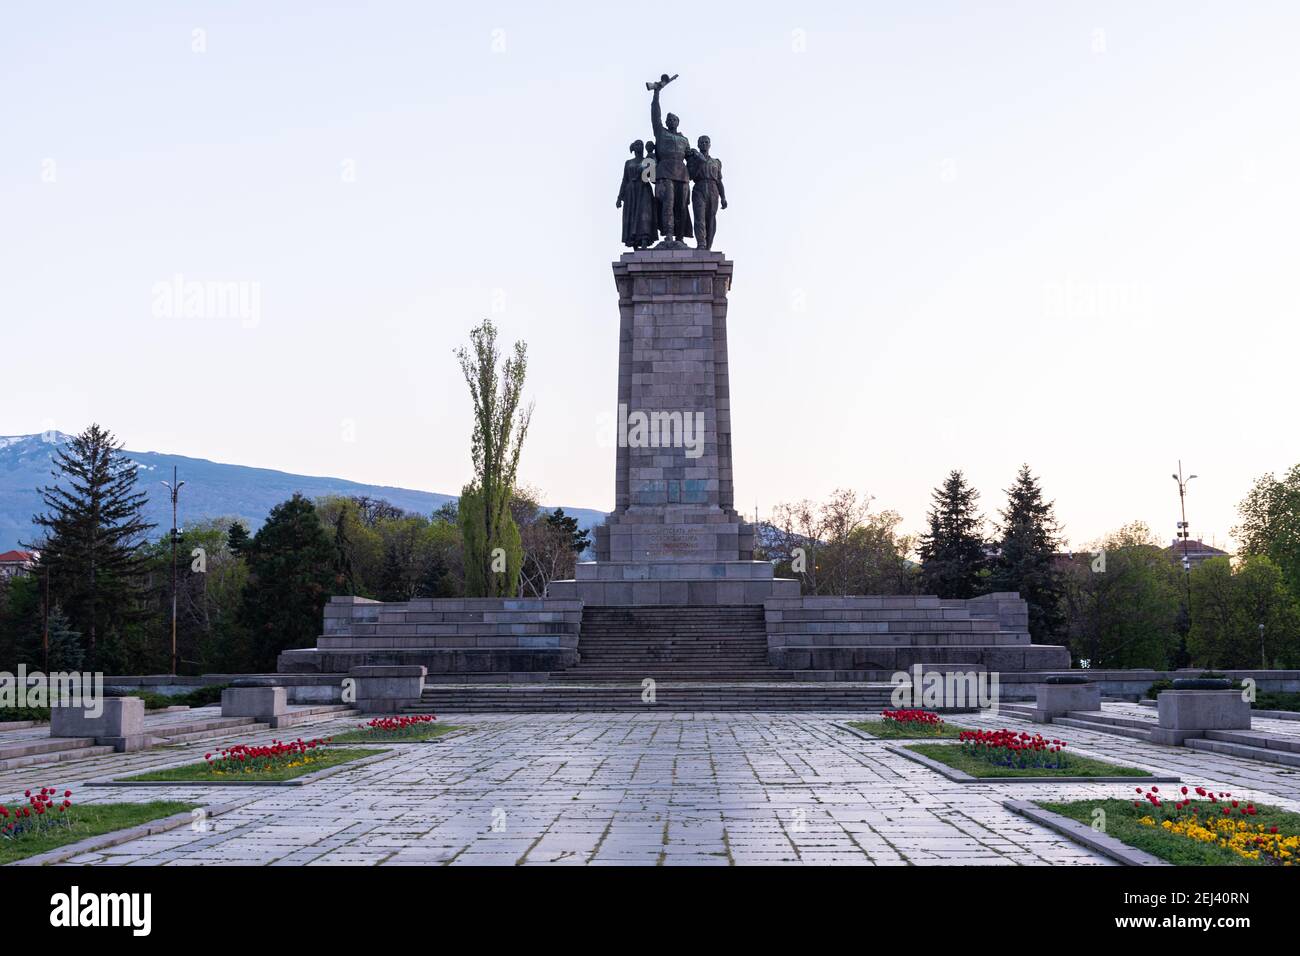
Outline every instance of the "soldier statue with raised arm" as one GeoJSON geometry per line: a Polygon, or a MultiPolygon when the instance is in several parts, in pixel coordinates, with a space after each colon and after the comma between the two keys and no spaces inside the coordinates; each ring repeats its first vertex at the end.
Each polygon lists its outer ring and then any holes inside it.
{"type": "Polygon", "coordinates": [[[690,212],[690,180],[686,162],[690,144],[688,139],[678,132],[679,118],[671,112],[667,114],[666,121],[661,117],[660,96],[661,89],[677,77],[664,74],[659,81],[647,84],[653,91],[651,106],[651,120],[656,146],[656,198],[659,209],[659,228],[664,237],[656,248],[686,248],[682,239],[693,236],[690,212]]]}

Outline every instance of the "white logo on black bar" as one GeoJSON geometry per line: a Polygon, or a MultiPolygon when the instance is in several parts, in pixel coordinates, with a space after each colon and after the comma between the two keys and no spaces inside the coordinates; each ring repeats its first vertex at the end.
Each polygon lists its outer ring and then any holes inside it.
{"type": "Polygon", "coordinates": [[[130,927],[136,937],[148,936],[151,931],[151,893],[81,893],[75,884],[68,893],[58,893],[52,896],[50,922],[53,927],[130,927]]]}

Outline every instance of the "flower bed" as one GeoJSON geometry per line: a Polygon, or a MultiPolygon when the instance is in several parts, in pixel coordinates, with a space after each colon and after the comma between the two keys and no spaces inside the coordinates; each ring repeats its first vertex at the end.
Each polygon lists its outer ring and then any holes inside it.
{"type": "Polygon", "coordinates": [[[1004,728],[999,730],[962,730],[958,734],[959,745],[924,744],[910,745],[907,749],[974,777],[984,778],[993,777],[1151,777],[1150,773],[1143,769],[1115,764],[1077,755],[1066,755],[1066,741],[1023,732],[1018,733],[1004,728]]]}
{"type": "Polygon", "coordinates": [[[889,739],[954,738],[958,736],[960,729],[949,726],[937,713],[916,709],[892,710],[882,710],[880,720],[850,722],[849,726],[877,737],[889,739]]]}
{"type": "Polygon", "coordinates": [[[1182,787],[1165,794],[1156,787],[1135,788],[1136,800],[1101,800],[1038,804],[1044,809],[1094,826],[1100,810],[1104,831],[1132,846],[1179,865],[1261,865],[1294,866],[1300,857],[1300,814],[1233,797],[1230,792],[1216,792],[1203,787],[1182,787]]]}
{"type": "Polygon", "coordinates": [[[8,805],[0,804],[0,866],[88,838],[194,809],[194,803],[158,802],[139,804],[72,805],[72,791],[42,788],[37,791],[25,791],[25,803],[8,805]]]}
{"type": "Polygon", "coordinates": [[[358,729],[334,736],[333,743],[374,742],[419,742],[432,740],[459,728],[453,725],[438,724],[435,715],[425,714],[376,718],[359,725],[358,729]]]}
{"type": "Polygon", "coordinates": [[[29,834],[42,832],[59,827],[66,827],[70,824],[66,813],[72,806],[71,800],[72,792],[66,789],[56,802],[57,792],[52,788],[41,788],[38,792],[24,791],[28,803],[11,806],[0,804],[0,838],[17,839],[29,834]]]}
{"type": "Polygon", "coordinates": [[[310,767],[324,759],[326,751],[318,748],[329,741],[318,738],[307,741],[300,738],[292,742],[272,741],[270,745],[252,746],[241,744],[222,749],[219,754],[206,753],[205,759],[208,770],[214,777],[241,774],[272,774],[287,770],[310,767]]]}
{"type": "Polygon", "coordinates": [[[382,752],[378,750],[335,748],[325,747],[333,738],[306,740],[299,739],[291,742],[273,741],[268,745],[234,745],[218,752],[206,754],[204,762],[137,774],[122,779],[132,782],[278,782],[382,752]]]}
{"type": "Polygon", "coordinates": [[[1066,742],[1056,739],[1047,739],[1040,734],[1018,733],[1004,728],[996,731],[982,730],[970,730],[961,732],[959,738],[963,752],[972,757],[994,766],[1013,769],[1064,770],[1070,766],[1070,758],[1065,754],[1066,742]]]}

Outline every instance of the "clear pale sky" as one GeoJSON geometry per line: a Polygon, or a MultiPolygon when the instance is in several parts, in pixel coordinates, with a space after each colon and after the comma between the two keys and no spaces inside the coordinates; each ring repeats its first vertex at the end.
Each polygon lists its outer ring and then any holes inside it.
{"type": "Polygon", "coordinates": [[[616,193],[628,141],[650,135],[646,79],[681,73],[663,97],[691,138],[707,132],[724,167],[730,208],[721,213],[716,247],[736,262],[729,320],[737,505],[746,512],[851,486],[921,527],[930,489],[954,466],[965,469],[992,514],[1022,460],[1039,472],[1074,545],[1138,518],[1171,539],[1177,517],[1176,461],[1201,476],[1189,488],[1192,531],[1223,543],[1253,477],[1295,464],[1300,230],[1300,12],[1293,3],[1176,3],[437,4],[412,2],[25,4],[8,9],[0,39],[0,356],[5,378],[0,435],[104,423],[133,448],[453,493],[469,478],[469,400],[451,351],[485,314],[530,346],[529,392],[538,404],[521,474],[555,503],[612,507],[614,449],[601,446],[599,417],[615,407],[617,307],[609,263],[620,253],[616,193]],[[247,283],[261,294],[258,320],[155,316],[154,285],[174,278],[247,283]]]}

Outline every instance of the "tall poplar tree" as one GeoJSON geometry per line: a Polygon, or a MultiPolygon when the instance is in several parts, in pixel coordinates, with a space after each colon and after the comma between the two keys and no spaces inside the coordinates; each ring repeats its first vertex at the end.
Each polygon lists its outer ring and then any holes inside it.
{"type": "Polygon", "coordinates": [[[522,394],[527,368],[527,347],[522,341],[515,343],[512,356],[502,361],[497,343],[497,329],[489,318],[470,332],[470,347],[457,349],[457,355],[474,404],[474,423],[471,454],[475,478],[463,491],[458,514],[464,537],[466,596],[508,597],[517,595],[522,552],[519,529],[510,511],[521,450],[530,422],[533,405],[521,406],[522,394]]]}

